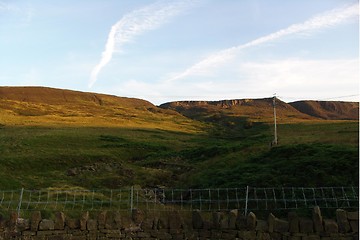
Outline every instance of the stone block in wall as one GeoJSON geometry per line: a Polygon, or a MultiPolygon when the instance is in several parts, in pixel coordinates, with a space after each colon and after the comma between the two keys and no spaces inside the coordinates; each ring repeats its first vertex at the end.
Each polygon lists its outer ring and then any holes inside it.
{"type": "Polygon", "coordinates": [[[198,232],[199,236],[198,234],[199,238],[205,238],[207,239],[211,237],[211,231],[206,229],[200,229],[198,232]]]}
{"type": "Polygon", "coordinates": [[[86,230],[87,228],[87,222],[89,218],[89,212],[87,211],[83,213],[82,214],[80,218],[80,230],[86,230]]]}
{"type": "Polygon", "coordinates": [[[214,239],[221,239],[221,237],[222,231],[217,229],[212,229],[211,232],[211,237],[209,238],[214,239]]]}
{"type": "Polygon", "coordinates": [[[54,230],[54,221],[52,220],[44,219],[43,218],[39,224],[39,230],[41,231],[50,230],[54,230]]]}
{"type": "Polygon", "coordinates": [[[339,232],[342,233],[346,233],[350,231],[350,225],[348,221],[347,214],[346,210],[338,209],[336,211],[336,219],[338,224],[339,232]]]}
{"type": "Polygon", "coordinates": [[[212,215],[212,228],[216,229],[220,229],[220,223],[224,218],[224,212],[222,212],[216,211],[218,212],[213,212],[212,215]]]}
{"type": "Polygon", "coordinates": [[[243,231],[238,231],[238,236],[240,239],[249,240],[256,240],[256,232],[254,231],[241,230],[243,231]]]}
{"type": "Polygon", "coordinates": [[[267,232],[265,232],[257,231],[256,236],[256,240],[271,240],[270,234],[267,232]]]}
{"type": "Polygon", "coordinates": [[[313,221],[311,219],[305,218],[300,218],[299,221],[299,229],[301,233],[312,233],[314,232],[313,225],[313,221]]]}
{"type": "Polygon", "coordinates": [[[352,212],[347,212],[347,216],[348,220],[357,220],[358,222],[359,218],[359,213],[358,211],[354,211],[352,212]]]}
{"type": "Polygon", "coordinates": [[[22,231],[22,237],[23,235],[25,239],[31,239],[31,236],[35,236],[36,234],[36,232],[32,231],[22,231]]]}
{"type": "Polygon", "coordinates": [[[154,230],[149,232],[151,236],[152,237],[158,239],[172,239],[172,238],[171,234],[166,231],[160,230],[158,231],[154,230]]]}
{"type": "Polygon", "coordinates": [[[15,212],[11,212],[10,215],[9,222],[8,220],[8,225],[12,231],[14,231],[17,224],[18,214],[15,212]]]}
{"type": "Polygon", "coordinates": [[[221,238],[219,239],[227,239],[231,240],[236,239],[238,235],[238,231],[234,230],[225,230],[227,231],[223,231],[221,235],[221,238]]]}
{"type": "Polygon", "coordinates": [[[79,229],[80,227],[80,220],[78,219],[73,219],[67,218],[66,221],[66,225],[69,229],[73,230],[75,229],[79,229]]]}
{"type": "Polygon", "coordinates": [[[169,221],[168,216],[165,216],[163,215],[159,217],[157,223],[157,229],[161,230],[165,230],[164,229],[166,230],[169,229],[169,221]]]}
{"type": "Polygon", "coordinates": [[[63,230],[65,225],[65,214],[62,212],[57,212],[55,213],[54,228],[56,230],[63,230]]]}
{"type": "Polygon", "coordinates": [[[289,235],[288,240],[300,240],[303,238],[300,236],[290,236],[289,235]]]}
{"type": "Polygon", "coordinates": [[[354,236],[352,235],[345,234],[341,233],[337,233],[335,234],[330,234],[330,236],[331,240],[356,240],[354,239],[358,240],[360,238],[354,238],[354,236]]]}
{"type": "Polygon", "coordinates": [[[257,222],[255,230],[258,231],[264,232],[268,232],[268,223],[266,221],[262,220],[257,220],[257,222]]]}
{"type": "Polygon", "coordinates": [[[86,224],[88,225],[86,226],[87,230],[92,231],[94,231],[98,229],[98,223],[96,219],[88,219],[86,224]]]}
{"type": "Polygon", "coordinates": [[[125,215],[126,216],[121,216],[121,219],[120,224],[121,222],[120,226],[118,223],[118,228],[130,228],[134,226],[135,225],[132,221],[132,220],[131,216],[125,215]]]}
{"type": "Polygon", "coordinates": [[[106,220],[107,211],[102,211],[98,214],[97,219],[98,223],[98,227],[99,229],[103,229],[105,228],[106,220]]]}
{"type": "Polygon", "coordinates": [[[156,226],[155,228],[154,220],[155,219],[151,217],[147,217],[141,224],[140,226],[142,230],[143,229],[145,231],[152,230],[158,227],[156,226]]]}
{"type": "Polygon", "coordinates": [[[224,214],[223,218],[220,220],[220,228],[223,229],[229,229],[229,219],[227,214],[224,214]]]}
{"type": "Polygon", "coordinates": [[[283,237],[281,233],[275,232],[271,232],[270,235],[270,239],[273,240],[283,240],[283,237]]]}
{"type": "Polygon", "coordinates": [[[30,223],[29,219],[18,218],[17,222],[17,226],[16,226],[18,231],[22,231],[29,230],[30,228],[30,223]]]}
{"type": "Polygon", "coordinates": [[[302,240],[320,240],[320,236],[318,235],[310,235],[302,237],[302,240]]]}
{"type": "Polygon", "coordinates": [[[239,230],[245,230],[246,228],[246,216],[245,216],[242,214],[238,214],[238,216],[236,220],[236,229],[239,230]]]}
{"type": "Polygon", "coordinates": [[[211,230],[212,228],[212,222],[207,220],[204,220],[203,223],[203,229],[207,230],[211,230]]]}
{"type": "Polygon", "coordinates": [[[234,209],[230,211],[229,214],[229,229],[236,229],[236,221],[238,217],[239,213],[240,212],[236,209],[234,209]]]}
{"type": "Polygon", "coordinates": [[[137,232],[135,236],[138,238],[147,238],[147,239],[151,237],[150,233],[144,232],[137,232]]]}
{"type": "Polygon", "coordinates": [[[116,211],[113,213],[113,215],[114,221],[116,225],[116,229],[120,229],[121,227],[122,216],[121,216],[120,212],[116,211]]]}
{"type": "Polygon", "coordinates": [[[268,223],[269,231],[270,233],[274,231],[274,226],[276,217],[271,213],[270,213],[268,217],[268,223]]]}
{"type": "Polygon", "coordinates": [[[182,222],[182,218],[179,213],[180,212],[174,211],[172,212],[170,212],[168,216],[168,221],[169,219],[168,226],[169,224],[169,229],[181,229],[183,224],[182,222]]]}
{"type": "Polygon", "coordinates": [[[30,219],[30,227],[31,231],[37,231],[38,229],[39,224],[42,219],[41,214],[41,212],[39,211],[36,211],[32,212],[30,219]]]}
{"type": "MultiPolygon", "coordinates": [[[[179,233],[177,234],[172,234],[172,240],[183,240],[187,238],[185,238],[183,233],[179,233]]],[[[144,240],[154,240],[152,239],[141,239],[144,240]]]]}
{"type": "Polygon", "coordinates": [[[186,229],[183,231],[184,239],[193,240],[193,239],[196,240],[198,239],[198,232],[193,230],[187,229],[186,229]]]}
{"type": "Polygon", "coordinates": [[[252,212],[250,212],[247,217],[246,222],[246,228],[249,230],[255,230],[256,224],[257,218],[256,220],[256,215],[252,212]]]}
{"type": "Polygon", "coordinates": [[[140,225],[141,223],[145,218],[145,214],[142,210],[138,209],[133,209],[132,212],[132,220],[136,225],[140,225]]]}
{"type": "Polygon", "coordinates": [[[327,233],[338,233],[338,225],[335,220],[329,219],[325,219],[323,220],[324,226],[324,231],[327,233]]]}
{"type": "Polygon", "coordinates": [[[101,233],[105,235],[106,237],[106,239],[119,239],[124,236],[123,235],[119,229],[118,230],[108,229],[101,229],[100,232],[101,233]]]}
{"type": "Polygon", "coordinates": [[[312,219],[314,224],[314,228],[315,232],[322,232],[324,231],[322,215],[321,216],[321,211],[319,207],[320,206],[315,206],[313,209],[312,215],[312,219]]]}
{"type": "Polygon", "coordinates": [[[203,227],[203,219],[201,215],[199,210],[196,210],[192,212],[192,224],[194,229],[202,229],[203,227]]]}
{"type": "Polygon", "coordinates": [[[299,219],[298,215],[294,212],[289,212],[288,214],[289,228],[289,232],[292,233],[298,233],[299,231],[299,219]]]}
{"type": "Polygon", "coordinates": [[[275,232],[283,233],[288,232],[289,228],[289,222],[287,221],[276,218],[275,218],[273,230],[275,232]]]}
{"type": "Polygon", "coordinates": [[[114,218],[115,216],[114,212],[107,212],[105,222],[105,229],[111,229],[109,230],[115,229],[119,229],[116,223],[114,218]]]}
{"type": "Polygon", "coordinates": [[[359,232],[359,221],[349,221],[351,229],[352,232],[357,233],[359,232]]]}
{"type": "Polygon", "coordinates": [[[177,235],[182,233],[184,231],[181,229],[169,229],[168,232],[172,235],[177,235]]]}

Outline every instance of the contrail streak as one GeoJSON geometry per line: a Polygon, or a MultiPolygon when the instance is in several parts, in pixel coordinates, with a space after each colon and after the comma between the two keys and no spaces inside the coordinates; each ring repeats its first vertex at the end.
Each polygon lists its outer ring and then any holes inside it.
{"type": "Polygon", "coordinates": [[[116,23],[112,26],[106,42],[105,49],[102,53],[102,56],[100,61],[92,70],[90,78],[89,87],[91,88],[97,80],[97,77],[102,68],[108,64],[112,58],[112,56],[116,49],[116,47],[120,47],[124,44],[133,40],[137,36],[142,34],[147,31],[155,29],[166,23],[173,17],[179,14],[194,5],[195,1],[186,0],[184,1],[167,1],[169,2],[160,1],[137,10],[125,15],[116,23]]]}
{"type": "Polygon", "coordinates": [[[237,46],[222,50],[208,57],[189,68],[183,72],[175,76],[167,81],[172,81],[180,79],[192,75],[196,75],[200,76],[208,74],[216,68],[234,58],[238,52],[244,49],[255,46],[293,34],[308,32],[308,31],[331,27],[339,24],[349,19],[359,15],[358,8],[359,10],[359,4],[355,4],[350,6],[333,10],[314,17],[302,23],[298,24],[294,24],[286,28],[265,36],[261,37],[242,45],[237,46]]]}

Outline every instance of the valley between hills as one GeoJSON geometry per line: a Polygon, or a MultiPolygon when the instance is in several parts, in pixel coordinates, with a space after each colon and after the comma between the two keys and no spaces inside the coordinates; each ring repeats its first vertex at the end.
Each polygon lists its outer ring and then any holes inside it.
{"type": "Polygon", "coordinates": [[[158,107],[145,100],[92,93],[42,87],[0,87],[0,184],[2,189],[14,189],[23,187],[31,189],[56,188],[82,188],[86,189],[107,188],[114,189],[137,185],[143,187],[176,187],[191,188],[261,186],[261,187],[294,186],[311,187],[320,186],[358,186],[359,178],[358,168],[359,150],[359,102],[319,101],[301,101],[286,103],[277,98],[276,104],[278,136],[279,142],[278,146],[270,147],[274,135],[272,98],[256,99],[240,99],[217,101],[185,101],[165,103],[158,107]]]}

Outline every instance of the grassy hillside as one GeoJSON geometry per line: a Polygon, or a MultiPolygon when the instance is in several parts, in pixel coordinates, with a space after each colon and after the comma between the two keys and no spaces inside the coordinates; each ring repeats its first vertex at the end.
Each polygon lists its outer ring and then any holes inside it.
{"type": "Polygon", "coordinates": [[[258,186],[321,186],[358,185],[358,160],[359,126],[358,121],[328,121],[315,119],[281,103],[279,105],[279,123],[278,128],[279,146],[272,148],[269,145],[273,138],[273,134],[271,101],[247,101],[241,108],[230,104],[219,106],[217,104],[198,106],[194,110],[182,105],[184,116],[172,110],[159,108],[145,101],[97,94],[73,92],[65,90],[43,89],[36,89],[36,94],[25,94],[29,89],[20,89],[26,97],[19,97],[19,92],[5,93],[0,91],[0,189],[10,189],[23,187],[33,189],[52,187],[119,188],[134,185],[145,187],[163,186],[170,187],[237,187],[249,185],[258,186]],[[51,91],[48,97],[40,96],[43,92],[51,91]],[[71,112],[76,115],[65,115],[71,112]]]}

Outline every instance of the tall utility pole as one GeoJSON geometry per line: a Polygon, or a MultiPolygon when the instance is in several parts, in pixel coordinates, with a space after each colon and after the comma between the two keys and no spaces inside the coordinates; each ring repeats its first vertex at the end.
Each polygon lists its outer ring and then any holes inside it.
{"type": "Polygon", "coordinates": [[[276,115],[276,94],[274,94],[273,101],[274,118],[274,138],[273,145],[275,145],[276,146],[278,142],[277,135],[277,130],[276,115]]]}

